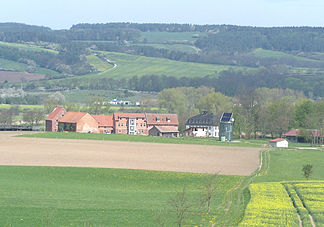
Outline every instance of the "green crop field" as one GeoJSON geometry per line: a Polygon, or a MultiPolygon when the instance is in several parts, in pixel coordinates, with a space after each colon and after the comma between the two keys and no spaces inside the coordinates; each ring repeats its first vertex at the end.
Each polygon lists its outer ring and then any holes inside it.
{"type": "Polygon", "coordinates": [[[302,226],[312,226],[311,214],[316,226],[324,226],[324,167],[323,163],[324,157],[324,148],[318,148],[318,150],[312,150],[306,149],[302,150],[292,149],[272,149],[269,156],[264,159],[264,163],[270,162],[269,168],[265,170],[264,174],[255,178],[250,186],[251,199],[245,211],[245,215],[243,220],[239,226],[266,226],[270,225],[277,226],[298,226],[299,222],[298,215],[300,219],[302,226]],[[313,173],[310,181],[306,181],[302,173],[302,168],[304,164],[309,164],[313,165],[313,173]]]}
{"type": "Polygon", "coordinates": [[[100,72],[104,72],[112,68],[113,67],[112,65],[107,63],[108,62],[105,62],[98,57],[94,55],[91,55],[87,56],[87,58],[88,62],[100,71],[100,72]]]}
{"type": "Polygon", "coordinates": [[[66,133],[50,132],[46,132],[42,133],[30,134],[19,135],[23,137],[38,138],[42,138],[65,139],[77,139],[94,140],[117,141],[141,142],[158,143],[183,144],[213,145],[226,146],[233,146],[256,147],[264,147],[266,142],[263,140],[243,140],[235,142],[222,142],[215,138],[200,138],[184,137],[176,138],[158,137],[135,135],[113,134],[108,135],[104,134],[100,134],[76,133],[70,132],[66,133]]]}
{"type": "Polygon", "coordinates": [[[36,110],[34,109],[40,110],[44,109],[44,106],[42,105],[22,105],[6,104],[0,104],[0,109],[9,109],[11,107],[16,106],[20,107],[18,108],[22,110],[25,109],[29,109],[36,110]]]}
{"type": "Polygon", "coordinates": [[[140,39],[142,42],[145,41],[148,43],[164,43],[177,42],[179,43],[184,42],[184,43],[188,42],[192,43],[196,40],[195,36],[197,35],[201,37],[203,36],[207,36],[207,33],[191,32],[143,32],[141,33],[141,37],[140,39]]]}
{"type": "Polygon", "coordinates": [[[18,48],[22,50],[33,51],[39,52],[40,51],[44,51],[56,54],[59,52],[51,49],[44,48],[36,45],[28,44],[15,43],[1,42],[0,40],[0,46],[13,47],[18,48]]]}
{"type": "Polygon", "coordinates": [[[28,65],[26,64],[21,63],[5,59],[1,58],[0,59],[0,68],[5,70],[9,70],[21,72],[27,71],[28,65]]]}
{"type": "MultiPolygon", "coordinates": [[[[199,200],[201,191],[200,187],[208,175],[200,174],[131,170],[80,168],[40,167],[18,167],[0,166],[0,226],[7,226],[159,226],[159,219],[165,222],[166,226],[173,226],[176,219],[172,206],[167,202],[185,187],[188,198],[194,204],[199,200]]],[[[212,212],[214,219],[219,220],[224,213],[224,209],[215,209],[221,206],[226,193],[240,181],[241,177],[233,176],[217,176],[218,192],[212,203],[212,212]]],[[[185,223],[190,226],[199,225],[205,226],[209,221],[202,218],[197,205],[190,208],[190,214],[186,216],[185,223]]]]}
{"type": "Polygon", "coordinates": [[[192,45],[180,44],[136,44],[134,45],[141,46],[150,46],[159,49],[166,49],[172,51],[179,51],[194,54],[200,51],[201,50],[192,45]]]}
{"type": "MultiPolygon", "coordinates": [[[[78,78],[106,78],[104,77],[113,78],[129,78],[135,76],[140,77],[146,75],[160,75],[173,76],[178,78],[183,77],[202,77],[207,75],[216,74],[222,71],[231,69],[236,70],[253,70],[253,68],[234,66],[206,64],[186,62],[182,62],[161,58],[148,57],[114,52],[103,52],[106,57],[117,65],[115,68],[99,73],[82,76],[78,78]]],[[[104,63],[108,65],[108,63],[104,63]]]]}
{"type": "Polygon", "coordinates": [[[313,164],[314,171],[311,180],[324,180],[324,167],[323,163],[324,157],[324,150],[323,148],[319,150],[311,150],[307,149],[303,150],[291,149],[286,150],[284,149],[273,149],[270,153],[270,165],[269,169],[265,175],[258,177],[253,181],[258,182],[264,182],[287,181],[292,181],[305,180],[301,170],[304,164],[313,164]]]}
{"type": "MultiPolygon", "coordinates": [[[[13,61],[1,58],[0,59],[0,69],[13,71],[20,72],[26,72],[28,67],[28,65],[23,63],[13,61]]],[[[37,74],[54,75],[58,75],[59,73],[55,71],[49,69],[38,67],[37,67],[35,72],[33,72],[37,74]]]]}
{"type": "Polygon", "coordinates": [[[303,57],[298,56],[279,51],[266,50],[261,48],[258,48],[254,50],[248,55],[253,55],[260,58],[292,58],[297,60],[306,61],[311,61],[320,62],[320,61],[303,57]]]}

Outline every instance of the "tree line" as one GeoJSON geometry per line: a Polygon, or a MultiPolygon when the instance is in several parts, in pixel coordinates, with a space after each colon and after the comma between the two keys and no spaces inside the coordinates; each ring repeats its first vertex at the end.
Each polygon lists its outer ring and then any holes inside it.
{"type": "Polygon", "coordinates": [[[279,66],[277,67],[261,67],[257,70],[253,71],[241,71],[227,70],[223,71],[218,74],[207,75],[203,77],[192,78],[186,77],[176,78],[178,77],[163,75],[146,75],[139,77],[135,75],[129,78],[116,79],[112,78],[102,78],[98,79],[90,78],[69,78],[68,83],[63,80],[49,80],[34,82],[29,82],[24,85],[25,90],[32,90],[39,86],[42,86],[49,90],[57,88],[68,89],[73,89],[77,88],[83,90],[114,90],[120,88],[139,91],[152,91],[159,92],[166,88],[187,87],[197,87],[204,86],[213,88],[217,91],[230,96],[234,96],[243,90],[256,88],[259,87],[290,89],[302,91],[309,97],[324,97],[324,82],[321,74],[309,75],[297,75],[285,73],[286,71],[279,66]]]}
{"type": "Polygon", "coordinates": [[[283,134],[291,129],[313,129],[324,130],[324,101],[314,101],[305,97],[303,93],[294,91],[289,89],[277,89],[261,88],[246,90],[233,97],[229,97],[217,92],[210,88],[204,87],[195,88],[191,87],[165,89],[159,93],[159,106],[166,109],[169,113],[177,113],[179,118],[180,127],[183,131],[187,119],[205,110],[211,112],[220,117],[223,112],[233,112],[235,121],[234,134],[237,137],[245,136],[249,138],[263,137],[271,135],[272,138],[277,136],[281,137],[283,134]]]}

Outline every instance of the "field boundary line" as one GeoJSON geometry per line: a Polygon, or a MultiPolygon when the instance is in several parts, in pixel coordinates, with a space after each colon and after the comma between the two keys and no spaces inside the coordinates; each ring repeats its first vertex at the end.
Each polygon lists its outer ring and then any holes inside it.
{"type": "Polygon", "coordinates": [[[288,188],[287,184],[283,183],[280,184],[283,185],[287,194],[289,197],[293,205],[296,210],[296,212],[299,222],[299,227],[303,227],[304,226],[300,213],[300,211],[297,205],[296,206],[296,202],[295,200],[291,194],[291,193],[288,188]]]}
{"type": "Polygon", "coordinates": [[[312,227],[316,227],[316,224],[315,224],[313,216],[312,217],[311,212],[306,205],[300,194],[300,193],[296,187],[294,185],[294,188],[296,192],[296,194],[301,201],[304,207],[307,211],[311,222],[312,223],[312,227]]]}
{"type": "MultiPolygon", "coordinates": [[[[229,221],[234,219],[232,216],[230,219],[227,216],[232,207],[233,203],[233,199],[235,195],[236,192],[237,194],[238,200],[233,209],[237,212],[240,208],[242,199],[244,200],[243,191],[247,188],[248,188],[251,183],[255,177],[262,175],[268,170],[269,166],[270,155],[269,152],[270,148],[263,150],[259,151],[260,157],[259,155],[260,164],[257,170],[254,171],[250,176],[243,178],[240,181],[232,190],[228,192],[228,199],[227,206],[225,209],[223,226],[228,226],[229,221]]],[[[211,227],[215,227],[218,223],[219,222],[216,222],[211,225],[211,227]]],[[[241,222],[242,221],[242,217],[234,217],[237,218],[241,218],[241,219],[237,224],[241,222]]],[[[244,209],[243,213],[243,215],[245,211],[244,209]]]]}

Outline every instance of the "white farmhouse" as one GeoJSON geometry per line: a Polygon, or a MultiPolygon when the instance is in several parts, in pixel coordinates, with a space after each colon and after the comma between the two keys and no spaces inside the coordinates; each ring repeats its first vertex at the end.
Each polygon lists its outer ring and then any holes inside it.
{"type": "Polygon", "coordinates": [[[186,131],[184,132],[184,136],[203,137],[219,137],[219,117],[216,117],[213,113],[209,113],[205,110],[204,112],[198,115],[192,117],[187,120],[186,125],[186,131]]]}
{"type": "Polygon", "coordinates": [[[270,146],[275,147],[284,148],[288,148],[288,141],[284,139],[280,138],[279,138],[269,141],[270,146]]]}

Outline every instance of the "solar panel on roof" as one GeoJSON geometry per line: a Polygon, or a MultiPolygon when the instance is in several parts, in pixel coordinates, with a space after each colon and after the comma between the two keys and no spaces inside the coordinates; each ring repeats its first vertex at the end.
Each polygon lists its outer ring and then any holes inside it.
{"type": "Polygon", "coordinates": [[[223,113],[221,120],[222,122],[226,122],[230,121],[230,120],[232,117],[232,113],[223,113]]]}

